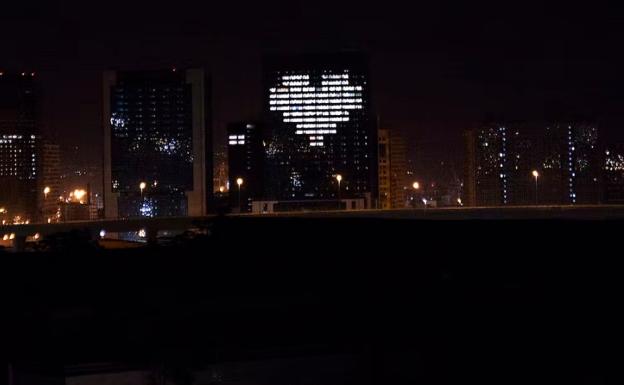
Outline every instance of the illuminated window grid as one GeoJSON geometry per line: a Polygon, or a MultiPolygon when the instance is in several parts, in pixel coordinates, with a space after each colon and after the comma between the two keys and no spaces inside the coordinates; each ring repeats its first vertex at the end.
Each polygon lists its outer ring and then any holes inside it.
{"type": "MultiPolygon", "coordinates": [[[[270,111],[281,113],[283,123],[289,123],[294,125],[296,135],[307,135],[311,147],[323,147],[325,142],[325,135],[337,135],[338,124],[351,121],[351,111],[363,109],[362,86],[352,84],[349,73],[321,75],[321,86],[312,86],[310,80],[310,74],[294,74],[281,76],[277,87],[270,88],[270,111]]],[[[233,140],[229,140],[231,145],[233,140]]]]}

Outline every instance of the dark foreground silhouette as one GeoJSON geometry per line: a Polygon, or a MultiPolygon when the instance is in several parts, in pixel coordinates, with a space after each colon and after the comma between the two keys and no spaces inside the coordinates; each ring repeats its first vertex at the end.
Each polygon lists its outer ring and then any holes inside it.
{"type": "Polygon", "coordinates": [[[11,375],[2,376],[3,383],[62,383],[93,363],[108,363],[89,372],[139,370],[150,373],[146,383],[188,385],[214,383],[331,384],[475,383],[607,383],[615,372],[621,340],[621,222],[525,221],[468,221],[460,222],[354,219],[221,218],[205,227],[204,234],[186,234],[159,246],[125,250],[104,250],[83,236],[60,236],[47,243],[45,253],[2,254],[2,281],[1,356],[11,375]],[[267,368],[264,375],[251,371],[236,380],[228,377],[228,367],[252,364],[267,368]],[[216,370],[211,376],[199,378],[198,372],[216,370]]]}

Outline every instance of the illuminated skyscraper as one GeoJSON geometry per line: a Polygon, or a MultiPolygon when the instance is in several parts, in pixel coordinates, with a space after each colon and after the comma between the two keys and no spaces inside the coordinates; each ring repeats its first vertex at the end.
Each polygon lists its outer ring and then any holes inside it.
{"type": "Polygon", "coordinates": [[[539,151],[541,158],[540,170],[543,175],[540,182],[542,187],[540,190],[544,203],[555,204],[564,204],[599,203],[602,196],[602,179],[600,170],[602,165],[598,145],[598,129],[594,126],[589,124],[573,122],[569,123],[555,123],[548,126],[540,142],[542,147],[539,151]]]}
{"type": "Polygon", "coordinates": [[[615,143],[617,144],[610,145],[605,152],[604,163],[604,203],[609,204],[624,204],[624,143],[615,143]]]}
{"type": "Polygon", "coordinates": [[[105,214],[106,218],[125,217],[182,216],[189,215],[196,216],[206,214],[212,195],[212,154],[209,106],[208,81],[202,69],[193,69],[184,71],[105,72],[104,77],[103,97],[104,103],[104,186],[105,214]]]}
{"type": "Polygon", "coordinates": [[[349,54],[282,56],[269,57],[265,62],[265,104],[269,133],[266,143],[267,175],[266,198],[277,200],[335,200],[339,197],[336,175],[342,175],[341,198],[367,198],[370,205],[377,199],[377,136],[376,125],[372,115],[367,59],[362,54],[349,54]]]}
{"type": "Polygon", "coordinates": [[[469,130],[466,134],[465,202],[469,206],[497,206],[530,204],[535,201],[535,194],[531,188],[532,142],[527,138],[525,130],[521,130],[518,124],[491,124],[475,130],[469,130]]]}
{"type": "Polygon", "coordinates": [[[516,124],[512,125],[501,124],[488,126],[468,132],[466,136],[467,150],[465,189],[466,194],[465,199],[466,204],[479,206],[500,205],[565,204],[599,204],[602,196],[602,180],[600,172],[601,162],[598,156],[598,131],[594,126],[582,123],[574,123],[562,124],[556,123],[547,127],[529,130],[516,124]],[[538,171],[537,183],[532,174],[533,170],[538,171]]]}
{"type": "Polygon", "coordinates": [[[41,147],[42,143],[37,120],[38,102],[36,84],[32,73],[8,73],[0,71],[0,187],[0,207],[6,212],[4,218],[15,222],[34,221],[39,219],[38,200],[38,183],[41,165],[41,147]]]}

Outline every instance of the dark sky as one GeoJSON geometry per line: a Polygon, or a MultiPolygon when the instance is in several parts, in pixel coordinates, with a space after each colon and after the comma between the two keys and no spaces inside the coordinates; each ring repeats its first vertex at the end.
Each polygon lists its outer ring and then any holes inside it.
{"type": "Polygon", "coordinates": [[[417,150],[439,159],[459,158],[462,130],[490,117],[536,120],[570,114],[589,117],[599,122],[603,135],[619,137],[624,120],[622,31],[624,20],[620,9],[568,2],[464,2],[458,5],[447,1],[409,2],[390,0],[371,2],[346,0],[278,0],[217,2],[180,0],[166,2],[118,0],[95,2],[67,0],[28,5],[4,5],[0,18],[0,68],[36,70],[43,81],[46,129],[57,134],[62,145],[80,144],[79,160],[94,163],[100,160],[100,72],[106,68],[206,67],[213,76],[214,119],[216,136],[219,142],[226,122],[256,117],[261,110],[260,61],[262,51],[331,50],[346,48],[364,49],[371,53],[374,99],[383,126],[403,131],[417,150]]]}

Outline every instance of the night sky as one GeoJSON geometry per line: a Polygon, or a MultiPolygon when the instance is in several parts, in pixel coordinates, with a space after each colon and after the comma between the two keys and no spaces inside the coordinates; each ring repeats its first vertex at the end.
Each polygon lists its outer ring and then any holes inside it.
{"type": "Polygon", "coordinates": [[[467,2],[461,4],[439,1],[416,4],[391,0],[374,2],[327,0],[308,1],[300,0],[228,1],[226,5],[205,1],[176,0],[163,3],[152,1],[109,1],[96,3],[70,0],[28,5],[4,5],[0,15],[1,69],[36,71],[44,86],[44,127],[64,146],[80,145],[79,161],[98,165],[101,159],[100,72],[107,68],[130,69],[204,67],[213,75],[215,139],[221,144],[227,122],[260,117],[261,108],[261,54],[268,51],[363,49],[371,54],[374,97],[382,126],[402,131],[409,139],[417,159],[461,161],[461,131],[488,118],[496,118],[537,121],[551,117],[577,116],[596,120],[604,138],[620,138],[624,120],[622,32],[624,21],[619,9],[559,2],[546,5],[535,2],[467,2]]]}

